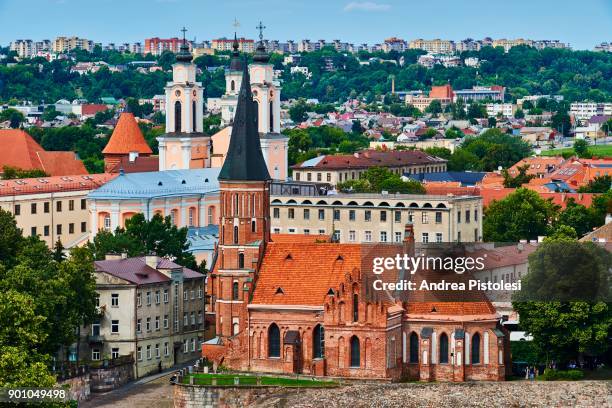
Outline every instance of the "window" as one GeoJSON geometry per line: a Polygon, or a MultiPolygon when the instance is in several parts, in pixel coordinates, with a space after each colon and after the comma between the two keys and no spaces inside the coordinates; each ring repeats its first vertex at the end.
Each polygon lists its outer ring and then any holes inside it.
{"type": "Polygon", "coordinates": [[[359,368],[360,366],[360,345],[359,340],[356,336],[352,336],[350,342],[350,367],[355,368],[359,368]]]}
{"type": "Polygon", "coordinates": [[[410,336],[410,363],[418,363],[419,351],[419,342],[418,335],[414,332],[412,332],[410,336]]]}
{"type": "Polygon", "coordinates": [[[349,221],[355,221],[356,217],[356,213],[355,210],[349,210],[349,221]]]}
{"type": "Polygon", "coordinates": [[[460,242],[461,242],[461,231],[458,231],[457,236],[457,241],[460,242]]]}
{"type": "Polygon", "coordinates": [[[256,222],[257,221],[253,220],[251,222],[251,232],[256,232],[256,222]]]}
{"type": "Polygon", "coordinates": [[[137,348],[137,359],[138,361],[142,361],[142,348],[143,347],[139,346],[137,348]]]}
{"type": "Polygon", "coordinates": [[[461,223],[461,211],[459,211],[461,210],[457,211],[457,222],[458,224],[461,223]]]}
{"type": "Polygon", "coordinates": [[[201,311],[198,311],[198,324],[202,324],[203,322],[203,316],[201,311]]]}
{"type": "Polygon", "coordinates": [[[473,335],[471,347],[471,363],[474,364],[479,364],[480,362],[480,337],[479,333],[477,333],[473,335]]]}
{"type": "Polygon", "coordinates": [[[317,173],[317,181],[320,182],[322,181],[322,175],[321,173],[317,173]]]}
{"type": "Polygon", "coordinates": [[[164,315],[163,322],[163,328],[165,329],[169,328],[168,327],[169,322],[168,315],[164,315]]]}
{"type": "Polygon", "coordinates": [[[288,218],[290,219],[294,219],[295,217],[295,210],[293,208],[289,208],[291,209],[288,209],[288,218]]]}
{"type": "Polygon", "coordinates": [[[169,344],[168,342],[164,342],[164,355],[167,356],[169,355],[169,344]]]}
{"type": "Polygon", "coordinates": [[[147,345],[146,348],[146,357],[147,359],[151,359],[152,357],[151,349],[151,345],[147,345]]]}
{"type": "Polygon", "coordinates": [[[400,232],[395,232],[395,242],[398,243],[402,242],[402,233],[400,232]]]}
{"type": "Polygon", "coordinates": [[[428,214],[427,212],[423,212],[422,215],[422,224],[428,224],[428,214]]]}
{"type": "Polygon", "coordinates": [[[111,323],[111,333],[119,333],[119,320],[112,320],[111,323]]]}
{"type": "Polygon", "coordinates": [[[442,243],[443,241],[443,234],[441,233],[436,233],[436,242],[438,243],[442,243]]]}
{"type": "Polygon", "coordinates": [[[280,331],[278,326],[274,323],[268,328],[268,357],[272,357],[275,358],[280,357],[280,331]]]}
{"type": "Polygon", "coordinates": [[[183,324],[184,326],[188,326],[189,322],[188,313],[184,312],[183,317],[183,324]]]}
{"type": "Polygon", "coordinates": [[[74,200],[69,200],[69,211],[74,211],[74,200]]]}
{"type": "Polygon", "coordinates": [[[188,341],[186,338],[183,342],[183,352],[186,353],[188,352],[188,341]]]}
{"type": "Polygon", "coordinates": [[[210,206],[209,208],[208,206],[208,224],[213,224],[214,207],[210,206]]]}
{"type": "Polygon", "coordinates": [[[190,227],[194,226],[194,208],[189,208],[188,213],[188,224],[190,227]]]}
{"type": "MultiPolygon", "coordinates": [[[[243,254],[242,252],[238,254],[238,267],[239,269],[243,269],[244,267],[244,252],[243,254]]],[[[201,289],[199,289],[200,293],[201,295],[201,289]]],[[[200,298],[202,297],[200,296],[199,296],[200,298]]]]}
{"type": "Polygon", "coordinates": [[[477,228],[475,229],[474,230],[474,242],[478,242],[478,228],[477,228]]]}
{"type": "Polygon", "coordinates": [[[112,293],[111,296],[111,306],[116,307],[120,306],[119,305],[119,294],[117,293],[112,293]]]}
{"type": "Polygon", "coordinates": [[[308,209],[304,209],[303,212],[303,219],[305,220],[309,220],[310,218],[310,210],[308,209]]]}
{"type": "Polygon", "coordinates": [[[137,306],[140,307],[141,305],[141,293],[139,292],[137,292],[136,296],[137,306]]]}
{"type": "Polygon", "coordinates": [[[357,293],[353,294],[353,322],[357,322],[359,319],[359,298],[357,293]]]}
{"type": "Polygon", "coordinates": [[[336,209],[334,209],[333,212],[333,219],[336,221],[340,220],[340,210],[336,209]]]}
{"type": "Polygon", "coordinates": [[[57,201],[56,204],[56,210],[57,212],[61,212],[62,210],[62,201],[57,201]]]}
{"type": "Polygon", "coordinates": [[[58,224],[57,226],[56,224],[56,233],[57,235],[61,235],[62,233],[62,224],[58,224]]]}
{"type": "Polygon", "coordinates": [[[238,232],[238,226],[234,226],[233,231],[233,238],[234,244],[238,244],[239,239],[238,232]]]}
{"type": "Polygon", "coordinates": [[[155,330],[158,331],[160,330],[160,316],[156,316],[155,319],[155,330]]]}
{"type": "Polygon", "coordinates": [[[385,231],[381,231],[380,234],[380,242],[387,242],[387,232],[385,231]]]}
{"type": "Polygon", "coordinates": [[[470,223],[470,210],[466,210],[465,213],[465,221],[466,223],[470,223]]]}
{"type": "Polygon", "coordinates": [[[37,234],[37,227],[31,227],[31,236],[36,236],[37,234]]]}
{"type": "Polygon", "coordinates": [[[414,211],[409,211],[408,214],[408,221],[409,223],[413,223],[414,221],[414,211]]]}
{"type": "Polygon", "coordinates": [[[310,229],[304,229],[304,235],[310,235],[310,229]]]}
{"type": "Polygon", "coordinates": [[[195,338],[192,338],[191,341],[191,351],[194,352],[196,348],[195,345],[196,347],[196,342],[195,338]]]}
{"type": "Polygon", "coordinates": [[[325,340],[324,335],[324,327],[319,324],[313,329],[313,358],[324,358],[325,353],[324,350],[324,344],[325,340]]]}
{"type": "Polygon", "coordinates": [[[74,234],[74,223],[69,223],[69,234],[74,234]]]}
{"type": "Polygon", "coordinates": [[[118,358],[119,356],[119,348],[112,348],[111,351],[111,358],[114,359],[118,358]]]}
{"type": "Polygon", "coordinates": [[[447,364],[449,360],[448,351],[448,338],[446,334],[442,333],[439,340],[439,362],[442,364],[447,364]]]}
{"type": "Polygon", "coordinates": [[[104,218],[104,229],[108,231],[110,231],[111,227],[111,220],[110,215],[106,214],[104,218]]]}
{"type": "Polygon", "coordinates": [[[137,333],[140,333],[141,331],[141,319],[137,319],[136,330],[137,333]]]}
{"type": "Polygon", "coordinates": [[[21,209],[20,204],[15,204],[14,207],[14,214],[15,216],[19,216],[21,211],[19,210],[21,209]]]}
{"type": "Polygon", "coordinates": [[[100,349],[96,348],[92,349],[92,360],[95,361],[99,361],[100,359],[100,349]]]}
{"type": "Polygon", "coordinates": [[[319,235],[324,235],[325,233],[325,229],[319,229],[318,232],[319,235]]]}
{"type": "Polygon", "coordinates": [[[371,242],[372,240],[372,238],[371,231],[365,231],[364,234],[364,241],[367,242],[371,242]]]}
{"type": "Polygon", "coordinates": [[[45,227],[44,225],[44,236],[49,236],[50,234],[50,228],[47,224],[45,227]]]}
{"type": "Polygon", "coordinates": [[[150,306],[151,304],[151,293],[152,292],[148,291],[146,293],[146,302],[147,306],[150,306]]]}
{"type": "Polygon", "coordinates": [[[146,319],[146,323],[145,328],[147,332],[151,331],[151,317],[147,317],[146,319]]]}
{"type": "Polygon", "coordinates": [[[333,241],[336,242],[340,242],[341,236],[341,232],[338,230],[334,230],[333,235],[333,241]]]}
{"type": "Polygon", "coordinates": [[[280,209],[278,208],[273,208],[273,218],[277,219],[280,218],[280,209]]]}
{"type": "Polygon", "coordinates": [[[174,111],[174,125],[175,123],[174,132],[176,133],[180,133],[181,131],[181,125],[182,113],[181,102],[177,100],[176,102],[175,100],[174,111]]]}
{"type": "Polygon", "coordinates": [[[164,289],[163,294],[163,301],[164,303],[168,303],[169,299],[169,294],[168,289],[164,289]]]}
{"type": "Polygon", "coordinates": [[[370,222],[371,220],[371,210],[366,210],[364,213],[364,219],[366,222],[370,222]]]}
{"type": "Polygon", "coordinates": [[[87,207],[86,203],[86,199],[82,199],[81,198],[80,203],[81,210],[85,210],[87,207]]]}
{"type": "Polygon", "coordinates": [[[238,300],[238,292],[239,294],[238,287],[238,282],[234,282],[232,285],[232,300],[238,300]]]}
{"type": "Polygon", "coordinates": [[[195,326],[196,322],[196,317],[195,312],[191,312],[190,315],[191,321],[191,325],[194,326],[195,326]]]}
{"type": "Polygon", "coordinates": [[[474,221],[477,222],[478,222],[478,209],[475,209],[474,212],[474,221]]]}
{"type": "Polygon", "coordinates": [[[49,213],[50,211],[50,203],[48,202],[44,202],[43,207],[44,214],[45,213],[49,213]]]}
{"type": "Polygon", "coordinates": [[[318,212],[318,219],[320,220],[324,220],[325,218],[325,210],[323,209],[319,209],[318,212]]]}
{"type": "Polygon", "coordinates": [[[155,344],[155,356],[156,358],[160,358],[160,346],[159,344],[155,344]]]}
{"type": "Polygon", "coordinates": [[[401,211],[396,210],[395,212],[394,210],[394,220],[396,223],[400,223],[401,221],[401,211]]]}
{"type": "Polygon", "coordinates": [[[438,224],[442,223],[442,212],[436,212],[435,215],[435,223],[438,224]]]}
{"type": "Polygon", "coordinates": [[[37,204],[35,203],[31,203],[31,214],[36,214],[37,212],[37,204]]]}
{"type": "Polygon", "coordinates": [[[355,242],[356,238],[356,232],[354,230],[350,230],[349,232],[349,236],[348,238],[349,242],[355,242]]]}
{"type": "Polygon", "coordinates": [[[81,231],[82,233],[87,232],[87,223],[85,222],[81,222],[81,231]]]}
{"type": "Polygon", "coordinates": [[[300,181],[300,174],[301,173],[297,172],[296,171],[295,176],[296,181],[300,181]]]}
{"type": "Polygon", "coordinates": [[[387,212],[385,211],[381,211],[380,214],[380,221],[382,222],[386,222],[387,220],[387,212]]]}
{"type": "Polygon", "coordinates": [[[307,181],[312,181],[312,175],[311,173],[307,173],[307,181]]]}
{"type": "Polygon", "coordinates": [[[327,182],[331,182],[331,173],[326,173],[326,178],[327,182]]]}
{"type": "Polygon", "coordinates": [[[422,233],[422,242],[424,243],[428,243],[429,241],[429,234],[427,233],[422,233]]]}
{"type": "Polygon", "coordinates": [[[188,300],[188,290],[184,290],[183,293],[183,300],[186,301],[188,300]]]}

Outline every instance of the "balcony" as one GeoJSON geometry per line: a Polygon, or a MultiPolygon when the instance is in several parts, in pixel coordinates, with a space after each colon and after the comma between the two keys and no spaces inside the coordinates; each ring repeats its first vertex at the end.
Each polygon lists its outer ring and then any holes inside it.
{"type": "Polygon", "coordinates": [[[92,343],[90,344],[97,343],[103,343],[105,340],[105,336],[104,336],[100,334],[96,334],[92,335],[88,335],[87,338],[88,343],[92,343]]]}

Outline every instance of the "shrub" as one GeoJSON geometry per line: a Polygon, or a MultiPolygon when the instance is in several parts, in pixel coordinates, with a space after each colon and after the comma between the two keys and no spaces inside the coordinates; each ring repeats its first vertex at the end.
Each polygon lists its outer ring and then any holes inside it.
{"type": "Polygon", "coordinates": [[[578,369],[562,370],[555,370],[547,368],[544,372],[543,377],[542,375],[543,380],[548,381],[563,380],[567,380],[574,381],[583,379],[584,375],[583,371],[578,369]]]}

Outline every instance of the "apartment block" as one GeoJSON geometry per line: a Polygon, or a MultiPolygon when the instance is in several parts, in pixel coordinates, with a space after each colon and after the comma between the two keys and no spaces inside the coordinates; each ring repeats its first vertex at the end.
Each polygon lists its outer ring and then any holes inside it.
{"type": "Polygon", "coordinates": [[[64,53],[69,52],[75,49],[81,49],[89,52],[93,51],[94,45],[93,41],[73,36],[71,37],[58,37],[53,41],[52,46],[52,51],[56,53],[64,53]]]}

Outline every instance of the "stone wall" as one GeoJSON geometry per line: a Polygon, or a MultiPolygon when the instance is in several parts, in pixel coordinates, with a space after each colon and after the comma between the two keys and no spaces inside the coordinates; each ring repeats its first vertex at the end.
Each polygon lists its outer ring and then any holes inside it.
{"type": "Polygon", "coordinates": [[[58,385],[63,388],[63,387],[67,386],[72,397],[74,399],[78,401],[84,401],[89,399],[91,394],[90,381],[90,375],[91,374],[87,373],[82,375],[64,380],[58,382],[58,385]]]}
{"type": "Polygon", "coordinates": [[[173,386],[174,408],[196,408],[216,406],[238,407],[251,406],[260,398],[278,392],[278,388],[274,387],[260,388],[234,387],[207,387],[176,384],[173,386]]]}
{"type": "Polygon", "coordinates": [[[133,363],[128,363],[107,368],[94,368],[90,369],[91,385],[91,392],[106,392],[117,388],[125,384],[134,379],[133,370],[134,372],[133,363]]]}

